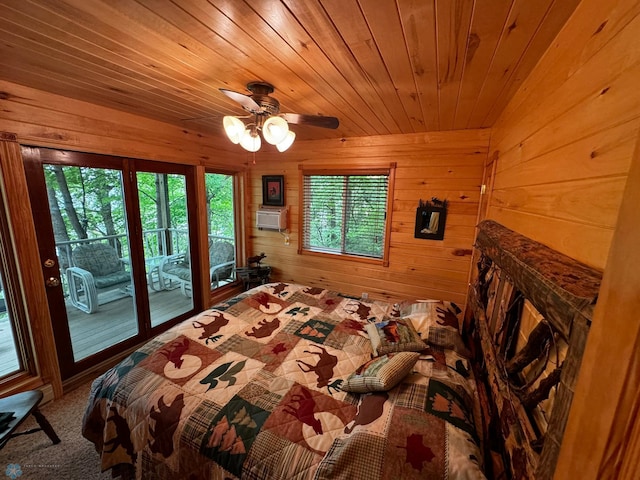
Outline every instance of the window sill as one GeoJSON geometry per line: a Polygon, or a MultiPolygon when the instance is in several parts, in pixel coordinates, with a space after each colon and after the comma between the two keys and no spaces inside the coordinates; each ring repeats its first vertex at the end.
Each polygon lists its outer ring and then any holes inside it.
{"type": "Polygon", "coordinates": [[[306,255],[310,255],[339,260],[350,261],[361,263],[373,264],[374,265],[388,266],[389,262],[385,259],[373,258],[353,255],[341,253],[337,253],[317,251],[305,249],[299,249],[298,254],[306,255]]]}

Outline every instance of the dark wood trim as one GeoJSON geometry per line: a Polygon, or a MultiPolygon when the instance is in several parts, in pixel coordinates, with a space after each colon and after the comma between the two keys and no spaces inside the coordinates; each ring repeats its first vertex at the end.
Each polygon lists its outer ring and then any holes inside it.
{"type": "Polygon", "coordinates": [[[31,339],[36,350],[31,353],[41,380],[22,378],[19,383],[33,385],[50,383],[55,397],[62,396],[62,383],[59,369],[53,330],[50,321],[50,316],[38,250],[35,227],[27,200],[28,196],[27,181],[20,146],[15,139],[15,135],[2,137],[13,139],[0,141],[0,167],[2,171],[3,190],[6,197],[7,215],[12,233],[13,253],[20,275],[20,286],[26,314],[30,327],[31,339]]]}
{"type": "MultiPolygon", "coordinates": [[[[157,173],[173,173],[185,176],[186,192],[191,201],[188,205],[189,224],[195,227],[198,223],[196,203],[196,167],[188,165],[166,163],[147,160],[136,160],[115,156],[32,147],[22,147],[25,168],[29,173],[29,193],[34,218],[49,218],[50,214],[46,193],[46,186],[42,168],[42,163],[50,163],[67,166],[84,166],[120,170],[122,174],[124,199],[128,207],[126,211],[129,237],[134,238],[141,235],[142,229],[138,212],[138,200],[136,175],[138,171],[157,173]]],[[[62,378],[67,379],[100,362],[106,361],[114,355],[162,332],[205,308],[202,292],[195,288],[193,294],[194,308],[171,320],[155,327],[151,326],[146,279],[145,274],[133,277],[134,287],[137,293],[135,297],[138,325],[138,334],[91,356],[76,362],[73,356],[69,327],[65,316],[56,315],[51,319],[54,329],[57,345],[66,347],[58,348],[60,369],[62,378]]],[[[133,271],[145,272],[143,247],[139,242],[131,241],[129,255],[133,271]]],[[[51,223],[47,221],[40,221],[36,226],[38,238],[54,238],[51,223]]],[[[49,300],[56,311],[65,311],[64,300],[59,293],[47,289],[49,300]]],[[[53,242],[39,242],[40,258],[56,258],[53,242]],[[44,251],[50,247],[53,251],[44,251]]],[[[193,233],[190,237],[190,248],[192,252],[198,252],[201,241],[193,233]]],[[[199,262],[193,262],[194,278],[199,278],[202,269],[199,262]]],[[[57,276],[61,274],[56,264],[57,276]]]]}

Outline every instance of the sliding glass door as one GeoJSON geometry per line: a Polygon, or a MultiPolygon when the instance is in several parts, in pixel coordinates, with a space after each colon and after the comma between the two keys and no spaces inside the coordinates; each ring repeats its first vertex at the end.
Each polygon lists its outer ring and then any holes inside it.
{"type": "Polygon", "coordinates": [[[185,175],[173,173],[136,172],[138,203],[142,228],[143,250],[149,302],[151,326],[155,327],[193,308],[193,289],[190,247],[189,222],[187,204],[187,192],[185,175]]]}
{"type": "Polygon", "coordinates": [[[161,330],[194,313],[196,305],[201,306],[202,301],[191,280],[199,276],[199,266],[190,262],[190,251],[198,246],[196,236],[192,232],[195,191],[193,173],[189,167],[104,156],[24,147],[23,153],[40,249],[46,271],[49,302],[63,380],[117,353],[144,341],[161,330]]]}
{"type": "Polygon", "coordinates": [[[77,362],[125,340],[137,336],[140,331],[134,302],[135,292],[130,261],[130,241],[125,200],[121,170],[102,168],[42,163],[50,216],[53,229],[57,263],[60,269],[65,310],[70,337],[73,360],[77,362]]]}

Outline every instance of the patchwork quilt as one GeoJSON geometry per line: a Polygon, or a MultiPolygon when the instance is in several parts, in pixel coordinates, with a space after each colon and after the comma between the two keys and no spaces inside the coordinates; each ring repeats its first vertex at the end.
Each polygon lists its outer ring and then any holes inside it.
{"type": "Polygon", "coordinates": [[[410,373],[391,390],[366,393],[343,392],[341,385],[359,367],[371,359],[373,350],[364,326],[400,317],[400,309],[392,304],[351,298],[324,289],[293,284],[273,283],[254,288],[184,322],[157,337],[94,381],[83,421],[82,434],[94,444],[101,457],[101,469],[129,470],[137,478],[172,479],[376,479],[484,479],[479,462],[481,456],[474,421],[477,411],[475,387],[467,360],[454,351],[427,345],[410,373]]]}

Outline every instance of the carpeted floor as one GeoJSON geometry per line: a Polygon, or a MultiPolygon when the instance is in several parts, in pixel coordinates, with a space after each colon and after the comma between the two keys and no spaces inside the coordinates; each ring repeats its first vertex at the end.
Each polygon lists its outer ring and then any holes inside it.
{"type": "MultiPolygon", "coordinates": [[[[58,399],[39,408],[52,425],[62,442],[54,446],[44,432],[39,432],[14,438],[0,451],[0,478],[16,478],[20,480],[46,480],[61,479],[78,480],[111,479],[110,472],[100,473],[99,457],[92,444],[81,435],[81,422],[89,392],[91,382],[87,382],[80,387],[58,399]],[[9,465],[19,465],[21,474],[13,475],[7,469],[9,465]]],[[[38,426],[31,416],[20,427],[18,431],[24,431],[38,426]]]]}

